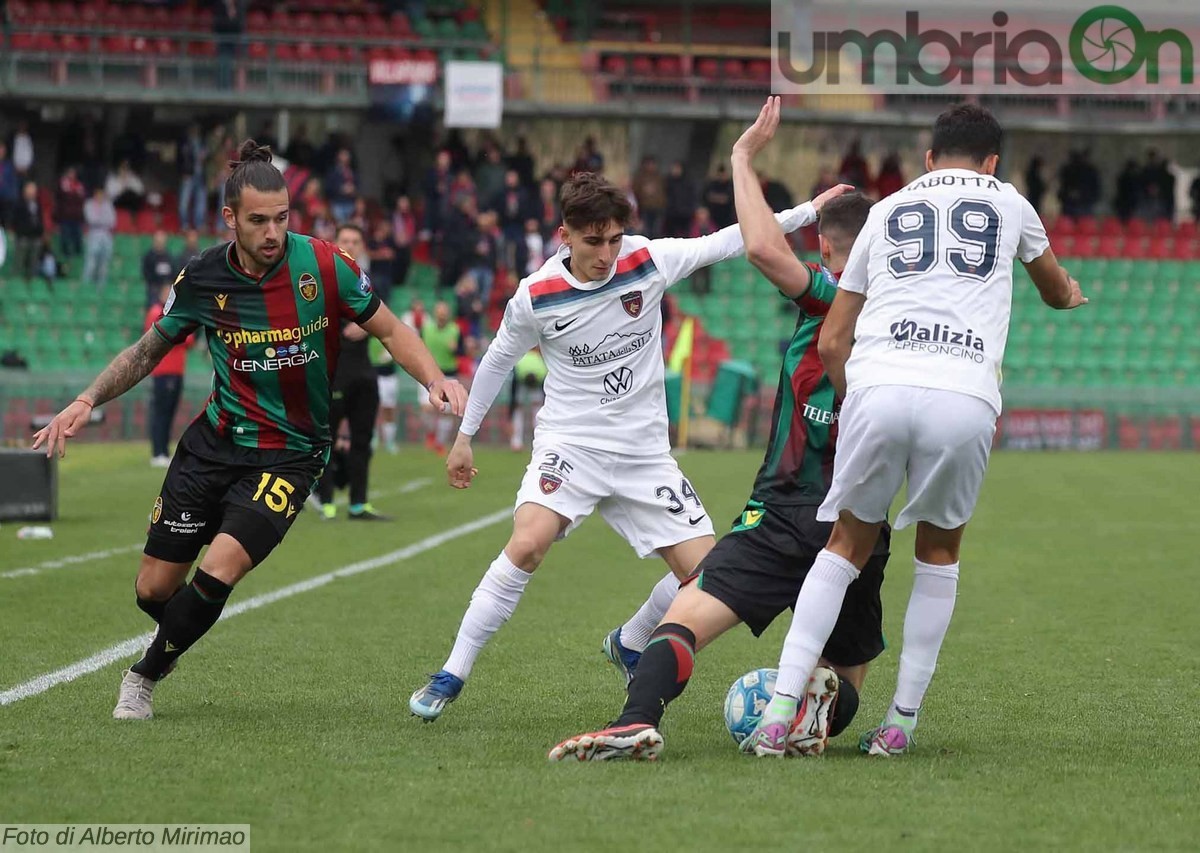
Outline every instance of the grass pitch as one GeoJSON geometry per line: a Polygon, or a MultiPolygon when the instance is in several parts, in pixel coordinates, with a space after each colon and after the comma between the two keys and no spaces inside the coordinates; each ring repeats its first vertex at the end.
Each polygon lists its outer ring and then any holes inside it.
{"type": "MultiPolygon", "coordinates": [[[[602,636],[637,607],[664,569],[659,561],[641,561],[596,518],[553,549],[515,615],[483,655],[463,696],[432,726],[408,716],[407,695],[443,662],[473,587],[509,534],[506,520],[222,621],[156,693],[156,719],[146,724],[111,721],[121,663],[0,707],[0,822],[250,823],[253,850],[730,850],[769,845],[777,849],[1193,849],[1200,824],[1195,808],[1200,579],[1193,541],[1200,454],[1000,454],[994,457],[980,510],[967,536],[957,611],[922,718],[916,754],[890,761],[869,761],[855,752],[856,734],[876,723],[891,695],[911,568],[911,530],[897,535],[884,593],[890,647],[868,678],[858,719],[821,760],[760,761],[738,755],[721,722],[721,700],[732,679],[753,667],[775,664],[786,625],[778,622],[759,642],[741,628],[701,654],[691,686],[666,717],[664,758],[658,765],[548,765],[544,755],[558,740],[616,717],[623,689],[599,652],[602,636]]],[[[61,516],[52,541],[17,541],[15,523],[0,526],[0,693],[93,655],[152,627],[134,604],[132,587],[143,530],[163,472],[148,469],[144,446],[74,446],[60,469],[61,516]]],[[[443,486],[439,459],[414,449],[375,459],[374,487],[393,524],[325,523],[304,512],[285,543],[238,588],[231,604],[385,554],[510,507],[526,457],[496,450],[479,453],[480,480],[465,494],[443,486]]],[[[759,461],[758,453],[691,454],[681,462],[721,529],[739,511],[759,461]]]]}

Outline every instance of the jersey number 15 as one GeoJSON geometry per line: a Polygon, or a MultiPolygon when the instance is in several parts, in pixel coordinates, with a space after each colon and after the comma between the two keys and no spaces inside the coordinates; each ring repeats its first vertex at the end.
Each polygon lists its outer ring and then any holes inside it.
{"type": "MultiPolygon", "coordinates": [[[[995,270],[1001,223],[1000,213],[991,202],[966,199],[954,203],[949,212],[949,230],[961,242],[961,246],[948,248],[945,254],[946,261],[958,275],[986,281],[995,270]]],[[[885,234],[888,241],[900,249],[887,257],[888,268],[893,277],[901,279],[929,272],[938,262],[939,210],[927,202],[919,201],[898,205],[886,219],[885,234]]]]}

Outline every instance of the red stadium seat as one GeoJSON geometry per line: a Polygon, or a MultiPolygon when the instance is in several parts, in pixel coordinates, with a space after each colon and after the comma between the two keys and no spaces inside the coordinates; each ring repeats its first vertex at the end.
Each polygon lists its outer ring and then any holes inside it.
{"type": "Polygon", "coordinates": [[[178,52],[179,46],[178,42],[171,38],[162,37],[153,40],[153,52],[159,56],[164,57],[174,56],[178,52]]]}
{"type": "Polygon", "coordinates": [[[655,63],[655,71],[657,76],[671,78],[676,78],[682,76],[683,71],[681,58],[673,55],[664,55],[656,58],[655,63]]]}
{"type": "Polygon", "coordinates": [[[1182,237],[1177,237],[1174,243],[1173,254],[1173,258],[1177,260],[1190,260],[1196,256],[1195,246],[1197,245],[1194,239],[1182,237]]]}
{"type": "Polygon", "coordinates": [[[1193,220],[1189,220],[1178,223],[1175,230],[1176,236],[1191,238],[1196,236],[1197,232],[1197,223],[1193,220]]]}
{"type": "Polygon", "coordinates": [[[13,33],[10,39],[10,46],[13,51],[32,51],[36,49],[36,38],[34,34],[25,32],[13,33]]]}
{"type": "Polygon", "coordinates": [[[320,61],[333,64],[341,64],[347,62],[351,49],[342,47],[335,44],[325,44],[320,47],[318,51],[318,57],[320,61]]]}
{"type": "MultiPolygon", "coordinates": [[[[1102,222],[1100,228],[1100,234],[1103,236],[1115,236],[1123,233],[1130,234],[1135,233],[1128,229],[1124,223],[1114,217],[1106,217],[1102,222]]],[[[1141,231],[1136,232],[1140,235],[1141,231]]]]}
{"type": "Polygon", "coordinates": [[[697,75],[709,80],[714,80],[720,78],[720,64],[718,60],[713,58],[700,58],[694,64],[694,68],[697,75]]]}
{"type": "Polygon", "coordinates": [[[1150,239],[1146,249],[1146,256],[1150,258],[1159,260],[1171,258],[1174,248],[1174,238],[1169,236],[1155,236],[1150,239]]]}
{"type": "Polygon", "coordinates": [[[771,66],[769,60],[761,59],[750,60],[746,64],[746,71],[747,75],[752,81],[760,83],[767,83],[771,78],[771,66]]]}
{"type": "MultiPolygon", "coordinates": [[[[1107,237],[1105,238],[1100,238],[1095,254],[1099,257],[1109,259],[1123,258],[1126,254],[1126,241],[1120,237],[1107,237]]],[[[1131,243],[1131,247],[1141,244],[1134,239],[1131,243]]]]}
{"type": "Polygon", "coordinates": [[[604,73],[616,76],[622,76],[627,72],[628,64],[625,55],[615,54],[606,55],[602,60],[601,67],[604,73]]]}
{"type": "Polygon", "coordinates": [[[1053,230],[1057,233],[1065,235],[1078,233],[1078,229],[1075,220],[1068,216],[1062,215],[1054,222],[1053,230]]]}
{"type": "Polygon", "coordinates": [[[171,16],[171,11],[165,7],[161,6],[157,6],[151,10],[147,22],[149,27],[157,31],[170,30],[175,26],[171,16]]]}
{"type": "Polygon", "coordinates": [[[1079,255],[1076,248],[1076,238],[1074,234],[1070,233],[1056,234],[1052,241],[1052,245],[1058,257],[1075,257],[1079,255]]]}
{"type": "Polygon", "coordinates": [[[101,48],[103,52],[113,54],[129,54],[133,52],[133,40],[129,35],[120,35],[110,36],[104,37],[101,41],[101,48]]]}
{"type": "Polygon", "coordinates": [[[366,32],[366,22],[363,16],[356,14],[347,14],[342,19],[342,30],[347,33],[361,34],[366,32]]]}
{"type": "Polygon", "coordinates": [[[247,18],[247,28],[249,32],[260,32],[267,31],[270,27],[270,16],[264,11],[256,9],[250,12],[247,18]]]}
{"type": "Polygon", "coordinates": [[[648,77],[653,76],[655,69],[654,61],[651,57],[643,55],[637,55],[632,58],[630,65],[630,70],[633,76],[644,77],[648,77]]]}
{"type": "Polygon", "coordinates": [[[215,57],[217,53],[217,47],[214,41],[193,41],[188,44],[187,52],[189,56],[200,58],[208,58],[215,57]]]}
{"type": "Polygon", "coordinates": [[[297,59],[302,62],[313,63],[320,61],[321,57],[317,47],[310,42],[302,42],[297,45],[297,59]]]}
{"type": "Polygon", "coordinates": [[[270,47],[267,43],[261,42],[250,42],[247,46],[247,57],[252,60],[259,61],[265,61],[270,59],[270,47]]]}
{"type": "Polygon", "coordinates": [[[1155,221],[1151,229],[1152,236],[1159,237],[1164,237],[1173,234],[1175,229],[1171,221],[1166,219],[1160,219],[1155,221]]]}
{"type": "Polygon", "coordinates": [[[731,58],[724,61],[722,65],[722,72],[724,77],[734,80],[739,80],[745,78],[745,67],[741,60],[731,58]]]}
{"type": "Polygon", "coordinates": [[[326,12],[319,16],[317,23],[318,32],[323,36],[333,36],[341,34],[344,30],[344,26],[342,16],[330,12],[326,12]]]}
{"type": "Polygon", "coordinates": [[[87,52],[88,42],[87,37],[78,35],[72,33],[68,33],[60,37],[59,46],[62,52],[75,54],[87,52]]]}
{"type": "Polygon", "coordinates": [[[316,17],[310,13],[306,12],[302,12],[294,15],[288,16],[288,28],[290,32],[301,34],[315,34],[320,31],[318,25],[316,17]]]}
{"type": "Polygon", "coordinates": [[[293,62],[297,61],[297,45],[285,42],[275,44],[275,56],[278,61],[285,62],[293,62]]]}
{"type": "Polygon", "coordinates": [[[403,12],[394,12],[390,18],[390,30],[393,35],[405,37],[411,37],[413,31],[409,19],[403,12]]]}

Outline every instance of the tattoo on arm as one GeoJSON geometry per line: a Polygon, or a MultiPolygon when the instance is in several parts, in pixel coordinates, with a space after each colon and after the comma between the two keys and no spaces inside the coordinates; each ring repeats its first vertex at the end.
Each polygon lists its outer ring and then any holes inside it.
{"type": "Polygon", "coordinates": [[[151,328],[137,342],[120,353],[97,377],[83,394],[100,405],[117,397],[134,386],[153,370],[174,345],[165,341],[151,328]]]}

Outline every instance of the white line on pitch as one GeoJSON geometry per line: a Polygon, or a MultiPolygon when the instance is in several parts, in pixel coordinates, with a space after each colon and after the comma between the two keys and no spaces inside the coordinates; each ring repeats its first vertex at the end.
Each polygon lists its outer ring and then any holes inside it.
{"type": "MultiPolygon", "coordinates": [[[[33,566],[0,571],[0,580],[32,576],[62,568],[103,559],[136,551],[144,547],[144,543],[135,544],[48,560],[33,566]]],[[[415,492],[429,485],[434,481],[430,478],[419,478],[404,483],[399,486],[377,492],[375,497],[382,497],[415,492]]]]}
{"type": "Polygon", "coordinates": [[[64,557],[46,561],[31,567],[19,568],[0,572],[0,579],[7,579],[40,574],[44,572],[82,563],[86,563],[128,553],[139,550],[143,547],[143,543],[135,544],[64,557]]]}
{"type": "MultiPolygon", "coordinates": [[[[511,517],[511,509],[503,509],[426,538],[404,548],[346,566],[239,602],[226,608],[221,616],[223,620],[323,586],[333,581],[394,564],[511,517]]],[[[153,635],[147,633],[127,639],[66,667],[41,675],[0,693],[0,706],[11,704],[40,694],[59,684],[69,682],[121,660],[140,654],[153,635]]]]}

